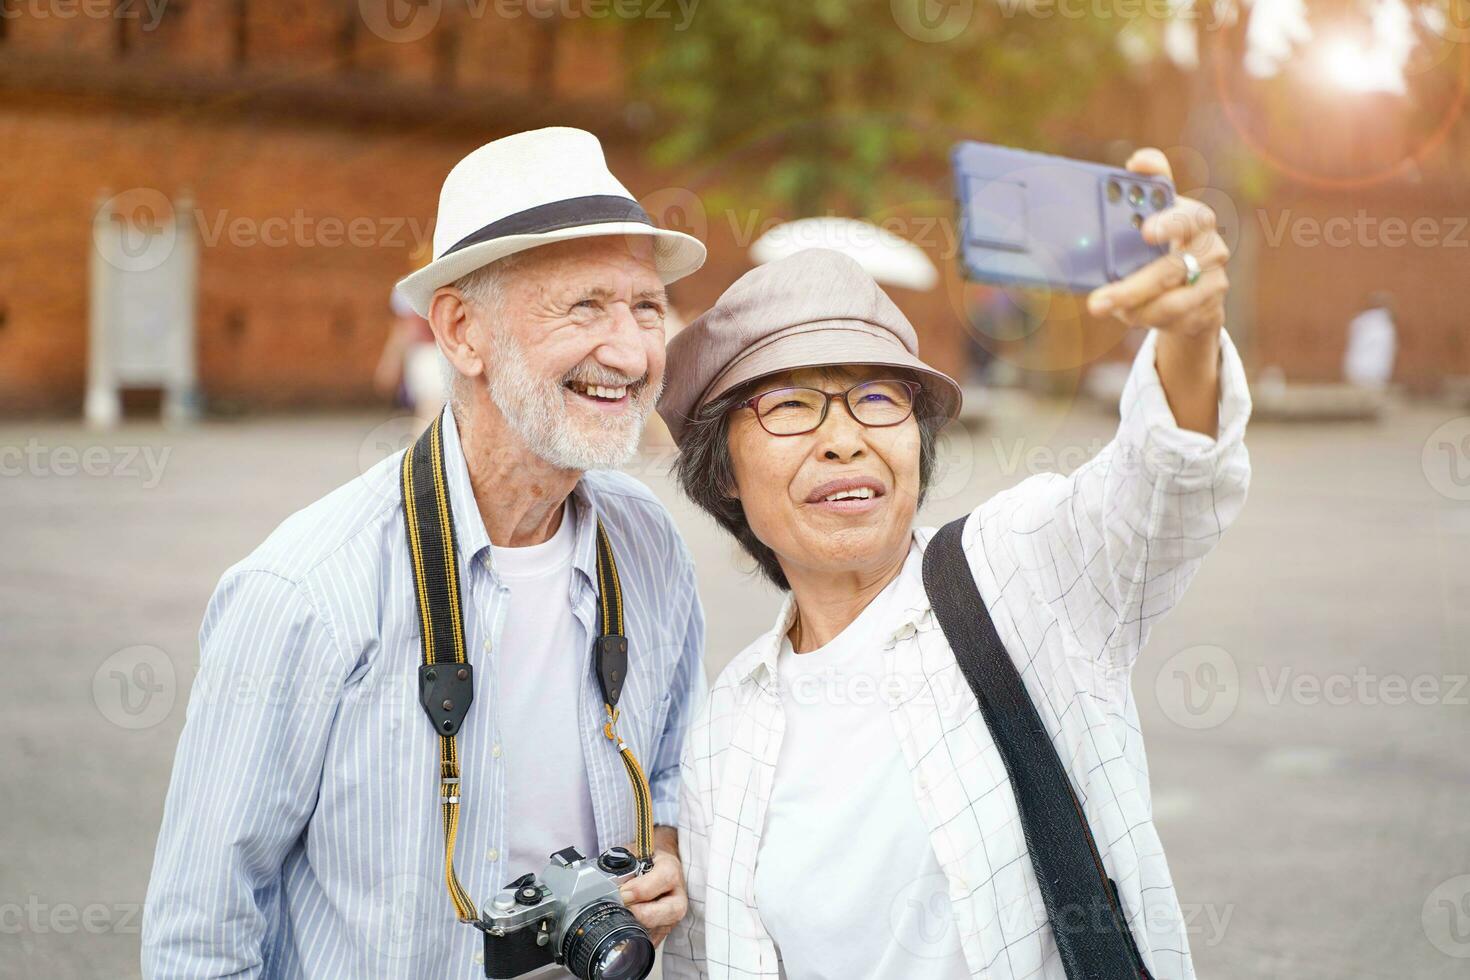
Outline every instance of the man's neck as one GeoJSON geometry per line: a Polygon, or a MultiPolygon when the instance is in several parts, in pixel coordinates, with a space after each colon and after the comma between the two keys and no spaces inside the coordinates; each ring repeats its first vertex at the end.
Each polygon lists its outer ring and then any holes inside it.
{"type": "Polygon", "coordinates": [[[487,399],[484,404],[458,406],[454,413],[475,501],[491,543],[498,547],[525,547],[546,542],[558,530],[566,499],[583,473],[554,467],[531,451],[487,399]]]}
{"type": "Polygon", "coordinates": [[[797,609],[796,620],[788,634],[796,653],[806,653],[824,646],[846,629],[901,572],[910,549],[906,546],[885,560],[867,568],[850,570],[834,574],[820,570],[785,569],[797,609]]]}

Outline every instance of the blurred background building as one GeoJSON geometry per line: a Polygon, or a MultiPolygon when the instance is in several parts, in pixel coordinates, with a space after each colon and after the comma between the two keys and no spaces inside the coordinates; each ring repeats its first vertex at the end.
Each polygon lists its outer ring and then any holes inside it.
{"type": "Polygon", "coordinates": [[[1158,145],[1171,153],[1179,186],[1216,207],[1235,252],[1231,325],[1254,372],[1268,368],[1292,381],[1339,379],[1349,323],[1375,289],[1393,294],[1400,342],[1393,380],[1421,392],[1470,373],[1464,310],[1470,303],[1470,136],[1463,118],[1469,44],[1457,43],[1455,7],[1404,7],[1411,46],[1382,52],[1382,14],[1342,9],[1340,38],[1319,27],[1309,42],[1264,15],[1274,0],[1242,8],[1171,3],[1150,15],[1051,4],[908,3],[856,0],[835,14],[802,5],[628,0],[624,5],[524,0],[0,0],[0,412],[77,415],[86,385],[92,220],[100,206],[144,236],[171,221],[170,202],[188,201],[198,242],[197,381],[205,410],[215,413],[371,403],[373,368],[390,324],[388,290],[432,232],[438,185],[452,163],[477,144],[517,130],[551,124],[581,125],[602,136],[615,170],[661,221],[708,239],[712,261],[673,297],[687,319],[748,267],[748,246],[777,221],[825,212],[871,218],[930,252],[943,277],[936,291],[896,290],[933,361],[952,371],[999,356],[1065,391],[1089,363],[1128,356],[1117,324],[1088,322],[1069,300],[1044,301],[1019,340],[971,324],[992,297],[958,280],[945,149],[958,137],[1007,142],[1120,164],[1136,145],[1158,145]]]}

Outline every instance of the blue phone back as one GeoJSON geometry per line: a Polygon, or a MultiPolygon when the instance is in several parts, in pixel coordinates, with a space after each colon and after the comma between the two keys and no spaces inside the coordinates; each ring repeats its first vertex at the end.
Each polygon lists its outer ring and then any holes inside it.
{"type": "Polygon", "coordinates": [[[951,155],[961,216],[962,258],[967,278],[994,284],[1034,286],[1074,292],[1089,291],[1126,276],[1168,252],[1166,247],[1147,244],[1138,228],[1144,218],[1173,204],[1175,190],[1169,181],[1095,163],[976,142],[957,143],[951,155]]]}

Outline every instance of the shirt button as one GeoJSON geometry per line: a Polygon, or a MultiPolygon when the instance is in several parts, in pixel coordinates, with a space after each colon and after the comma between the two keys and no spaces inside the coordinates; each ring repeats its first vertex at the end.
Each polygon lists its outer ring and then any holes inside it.
{"type": "Polygon", "coordinates": [[[485,639],[482,644],[483,651],[489,652],[491,648],[491,643],[489,639],[485,639]]]}
{"type": "Polygon", "coordinates": [[[474,955],[474,962],[477,964],[483,964],[483,951],[477,951],[474,955]]]}
{"type": "Polygon", "coordinates": [[[500,856],[498,849],[492,848],[487,853],[487,860],[493,863],[498,861],[500,856]]]}
{"type": "Polygon", "coordinates": [[[927,777],[921,774],[917,780],[918,787],[922,790],[927,790],[929,787],[929,783],[927,777]]]}
{"type": "Polygon", "coordinates": [[[499,758],[502,753],[501,747],[499,743],[492,744],[492,756],[495,758],[499,758]]]}

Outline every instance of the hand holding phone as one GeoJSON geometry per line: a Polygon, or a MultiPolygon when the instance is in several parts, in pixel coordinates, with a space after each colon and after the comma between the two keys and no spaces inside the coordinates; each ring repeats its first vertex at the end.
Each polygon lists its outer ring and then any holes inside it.
{"type": "Polygon", "coordinates": [[[1123,278],[1168,253],[1167,246],[1146,243],[1140,230],[1144,219],[1173,205],[1175,189],[1167,177],[1144,175],[1095,163],[969,141],[957,144],[952,153],[956,192],[961,212],[962,260],[967,278],[998,285],[1034,286],[1069,292],[1087,292],[1123,278]]]}

